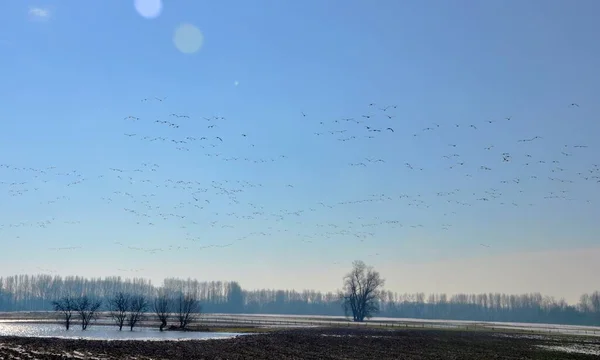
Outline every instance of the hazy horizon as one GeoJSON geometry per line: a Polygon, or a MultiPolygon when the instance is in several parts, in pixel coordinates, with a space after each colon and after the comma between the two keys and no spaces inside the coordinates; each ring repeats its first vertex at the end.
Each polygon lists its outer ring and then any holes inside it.
{"type": "MultiPolygon", "coordinates": [[[[422,292],[427,294],[444,293],[450,296],[461,293],[503,293],[513,295],[532,293],[540,293],[545,296],[551,296],[558,300],[563,299],[572,305],[579,303],[581,295],[596,291],[589,288],[586,284],[594,281],[595,275],[600,269],[600,264],[596,260],[600,255],[600,248],[566,250],[499,255],[477,258],[469,258],[413,264],[401,264],[400,269],[403,274],[412,274],[405,277],[386,277],[387,273],[399,267],[394,264],[382,264],[376,268],[386,280],[385,290],[411,294],[422,292]],[[503,272],[494,271],[508,262],[515,267],[503,272]],[[468,285],[460,288],[455,286],[453,280],[469,281],[468,285]],[[464,278],[457,279],[456,273],[462,274],[464,278]],[[553,280],[560,280],[560,287],[553,280]],[[477,272],[467,271],[476,268],[477,272]],[[568,281],[575,278],[580,281],[568,281]],[[547,275],[552,273],[552,279],[547,275]]],[[[41,269],[33,273],[45,273],[51,275],[103,278],[111,276],[119,276],[124,279],[131,278],[143,278],[151,280],[155,286],[160,286],[165,278],[194,279],[200,281],[236,281],[246,290],[271,289],[304,291],[311,290],[323,292],[335,292],[342,288],[342,278],[351,269],[351,263],[331,265],[327,270],[328,276],[323,276],[320,269],[308,268],[305,277],[296,281],[297,286],[289,287],[289,280],[294,274],[282,274],[280,269],[277,277],[268,275],[273,272],[266,268],[262,268],[249,276],[243,272],[236,274],[230,271],[218,271],[223,275],[211,278],[208,271],[197,274],[186,274],[185,268],[172,270],[172,276],[160,276],[160,270],[143,269],[125,274],[121,271],[90,272],[86,276],[75,271],[60,273],[48,273],[41,269]],[[316,276],[320,277],[320,286],[313,281],[316,276]]],[[[15,273],[2,276],[19,275],[15,273]]]]}
{"type": "Polygon", "coordinates": [[[155,8],[156,1],[97,2],[65,4],[50,1],[9,3],[0,15],[0,66],[2,70],[0,120],[0,275],[54,273],[63,275],[145,277],[156,283],[167,277],[238,281],[244,288],[285,288],[335,291],[354,260],[364,260],[386,278],[386,289],[401,293],[539,292],[576,303],[581,294],[599,289],[594,275],[600,271],[597,215],[600,211],[600,162],[597,149],[600,46],[594,36],[600,29],[595,19],[600,4],[591,0],[568,4],[562,1],[381,1],[374,4],[358,1],[171,3],[155,8]]]}

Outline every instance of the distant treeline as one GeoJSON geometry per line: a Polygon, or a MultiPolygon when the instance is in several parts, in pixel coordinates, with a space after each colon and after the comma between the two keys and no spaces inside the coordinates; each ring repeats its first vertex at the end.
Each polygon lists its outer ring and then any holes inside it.
{"type": "MultiPolygon", "coordinates": [[[[248,313],[311,315],[344,315],[336,292],[321,293],[316,291],[270,290],[245,290],[236,282],[217,281],[201,282],[196,280],[166,279],[159,288],[146,279],[140,278],[124,279],[120,277],[93,278],[40,275],[18,275],[0,278],[0,311],[27,311],[52,310],[51,302],[66,294],[87,296],[105,301],[118,292],[155,297],[161,287],[168,291],[190,293],[200,300],[203,312],[216,313],[248,313]]],[[[511,295],[497,293],[481,294],[461,294],[450,296],[443,294],[400,294],[386,291],[380,304],[381,311],[378,316],[385,317],[462,320],[548,323],[582,325],[600,325],[600,292],[582,295],[578,304],[573,305],[538,293],[511,295]]]]}

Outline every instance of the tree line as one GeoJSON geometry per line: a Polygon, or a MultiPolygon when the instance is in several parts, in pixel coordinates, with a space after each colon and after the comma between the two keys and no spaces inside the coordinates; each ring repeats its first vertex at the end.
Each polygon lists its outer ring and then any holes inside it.
{"type": "Polygon", "coordinates": [[[174,317],[179,325],[171,325],[170,330],[187,330],[189,325],[198,319],[201,309],[199,302],[193,295],[180,293],[176,297],[162,289],[155,298],[149,299],[143,295],[134,295],[122,292],[117,292],[104,303],[100,300],[91,298],[87,295],[78,296],[71,294],[65,295],[56,300],[52,301],[52,308],[62,317],[66,330],[70,330],[72,321],[76,318],[80,321],[82,331],[86,330],[92,321],[98,318],[100,311],[105,310],[121,332],[126,325],[131,332],[142,321],[153,316],[160,324],[159,330],[163,331],[167,326],[170,319],[174,317]]]}
{"type": "MultiPolygon", "coordinates": [[[[0,311],[54,311],[54,302],[68,295],[75,300],[86,295],[90,301],[99,301],[106,307],[117,293],[144,297],[148,303],[148,313],[153,312],[154,302],[162,292],[172,294],[190,294],[201,304],[203,312],[214,313],[255,313],[310,315],[345,315],[343,304],[352,316],[350,297],[345,298],[338,292],[321,292],[309,290],[302,291],[269,289],[245,290],[236,281],[218,281],[202,282],[192,279],[165,279],[159,287],[142,278],[123,278],[119,277],[89,278],[74,276],[65,277],[46,275],[17,275],[0,278],[0,311]]],[[[557,299],[536,293],[514,295],[497,293],[465,294],[427,294],[423,293],[405,294],[379,289],[375,302],[369,302],[376,305],[377,316],[386,317],[432,319],[525,322],[552,323],[578,325],[600,325],[600,293],[596,291],[581,296],[578,304],[569,304],[563,299],[557,299]]],[[[348,277],[342,285],[346,288],[348,277]]]]}

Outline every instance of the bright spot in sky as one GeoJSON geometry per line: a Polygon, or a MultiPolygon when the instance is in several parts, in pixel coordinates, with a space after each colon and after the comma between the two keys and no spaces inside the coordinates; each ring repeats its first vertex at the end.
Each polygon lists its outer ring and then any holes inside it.
{"type": "Polygon", "coordinates": [[[234,81],[234,86],[236,86],[236,88],[239,84],[239,82],[238,81],[234,81]]]}
{"type": "Polygon", "coordinates": [[[38,20],[45,20],[49,18],[50,18],[50,11],[47,9],[36,7],[31,7],[29,10],[29,14],[31,18],[38,20]]]}
{"type": "Polygon", "coordinates": [[[202,46],[204,41],[204,37],[200,30],[193,25],[189,24],[181,24],[175,31],[174,39],[173,40],[177,49],[183,53],[188,54],[194,53],[198,51],[202,46]]]}
{"type": "Polygon", "coordinates": [[[146,18],[154,18],[160,15],[162,8],[162,0],[134,0],[134,5],[137,12],[142,16],[146,18]]]}

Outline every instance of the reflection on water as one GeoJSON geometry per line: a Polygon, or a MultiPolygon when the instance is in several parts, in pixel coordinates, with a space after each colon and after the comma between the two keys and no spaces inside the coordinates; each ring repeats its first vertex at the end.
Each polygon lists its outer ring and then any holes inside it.
{"type": "Polygon", "coordinates": [[[82,331],[75,323],[68,332],[61,324],[54,324],[10,323],[2,322],[0,325],[0,336],[46,337],[72,338],[98,340],[187,340],[220,339],[230,338],[244,334],[234,333],[194,332],[187,332],[167,331],[161,332],[157,329],[149,328],[138,328],[133,331],[126,330],[120,331],[113,326],[90,326],[86,331],[82,331]]]}

